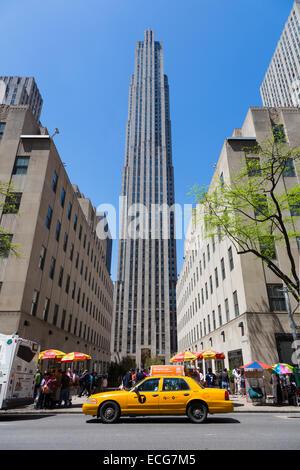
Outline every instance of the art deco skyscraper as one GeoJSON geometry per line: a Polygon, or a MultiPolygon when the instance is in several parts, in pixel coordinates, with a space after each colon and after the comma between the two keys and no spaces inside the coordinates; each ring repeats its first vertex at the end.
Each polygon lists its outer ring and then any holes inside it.
{"type": "Polygon", "coordinates": [[[299,107],[300,103],[300,0],[295,0],[292,8],[266,73],[260,89],[263,105],[269,107],[299,107]]]}
{"type": "Polygon", "coordinates": [[[171,140],[171,125],[169,111],[169,92],[168,79],[164,72],[162,43],[154,40],[154,33],[150,29],[145,32],[145,40],[136,44],[134,73],[131,78],[129,93],[128,117],[126,133],[125,159],[122,184],[122,207],[120,213],[120,224],[121,232],[119,242],[118,271],[115,289],[112,347],[113,358],[117,360],[125,356],[134,356],[138,365],[144,365],[147,357],[158,356],[167,362],[177,348],[176,305],[176,281],[177,277],[174,202],[174,185],[171,140]]]}

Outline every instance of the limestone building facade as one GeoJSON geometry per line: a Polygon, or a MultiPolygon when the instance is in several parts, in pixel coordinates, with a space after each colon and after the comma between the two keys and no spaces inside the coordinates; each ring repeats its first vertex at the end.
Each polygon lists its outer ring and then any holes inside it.
{"type": "Polygon", "coordinates": [[[107,242],[97,235],[98,216],[90,200],[81,193],[77,185],[72,185],[53,141],[45,128],[39,125],[29,105],[0,105],[0,124],[2,131],[0,138],[0,181],[11,183],[18,202],[18,213],[12,213],[3,206],[1,214],[1,228],[11,235],[12,242],[20,245],[20,256],[9,255],[0,260],[0,332],[6,334],[17,333],[22,337],[38,341],[43,349],[53,348],[68,352],[77,351],[87,353],[93,357],[89,367],[100,372],[106,371],[110,360],[110,345],[113,298],[113,286],[107,266],[106,255],[107,242]]]}
{"type": "MultiPolygon", "coordinates": [[[[290,363],[293,350],[291,330],[284,295],[281,291],[282,283],[263,262],[251,254],[238,255],[231,241],[227,238],[220,242],[217,237],[207,238],[205,234],[203,219],[196,217],[191,220],[184,247],[185,259],[177,284],[178,351],[189,350],[197,352],[209,349],[225,353],[225,363],[205,361],[199,365],[207,368],[211,366],[232,368],[256,360],[271,364],[282,362],[290,363]]],[[[292,147],[300,147],[300,110],[295,108],[256,108],[250,108],[241,129],[236,129],[232,137],[226,139],[216,166],[214,176],[222,177],[226,183],[230,181],[230,175],[246,165],[245,147],[250,147],[253,143],[263,141],[272,134],[272,125],[282,125],[288,142],[292,147]]],[[[299,185],[299,168],[291,167],[287,175],[281,177],[280,189],[289,188],[299,185]]],[[[276,263],[284,268],[287,262],[284,247],[276,243],[276,263]]],[[[300,240],[296,238],[291,240],[292,251],[299,271],[299,260],[300,240]]],[[[294,316],[300,334],[300,312],[299,305],[294,316]]],[[[300,217],[296,217],[296,223],[300,232],[300,217]]],[[[290,295],[292,310],[297,306],[290,295]]]]}

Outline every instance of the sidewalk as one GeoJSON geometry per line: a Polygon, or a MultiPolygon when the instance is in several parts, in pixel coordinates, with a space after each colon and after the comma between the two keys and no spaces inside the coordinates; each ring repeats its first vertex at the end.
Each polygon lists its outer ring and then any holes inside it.
{"type": "MultiPolygon", "coordinates": [[[[46,414],[82,414],[82,406],[88,397],[82,397],[72,396],[72,407],[68,408],[40,409],[34,409],[33,404],[22,407],[6,410],[0,410],[0,417],[7,415],[37,414],[41,415],[46,414]]],[[[266,405],[262,405],[250,403],[247,402],[246,399],[232,394],[230,397],[234,404],[234,413],[300,413],[300,406],[287,406],[289,405],[278,406],[270,404],[266,405]]]]}

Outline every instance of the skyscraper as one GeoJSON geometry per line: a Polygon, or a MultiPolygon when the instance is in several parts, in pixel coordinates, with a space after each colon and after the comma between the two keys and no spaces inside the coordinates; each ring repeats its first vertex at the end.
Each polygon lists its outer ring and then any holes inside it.
{"type": "Polygon", "coordinates": [[[278,43],[266,73],[260,89],[263,105],[270,107],[291,107],[300,105],[300,0],[295,0],[293,6],[278,43]]]}
{"type": "Polygon", "coordinates": [[[122,185],[122,206],[120,212],[120,229],[118,269],[115,293],[112,345],[113,358],[117,360],[128,355],[135,357],[137,364],[144,364],[148,357],[159,357],[166,362],[177,349],[176,306],[176,280],[177,276],[174,209],[174,184],[171,141],[171,125],[169,111],[169,92],[168,79],[164,72],[162,43],[154,40],[153,30],[147,29],[143,42],[137,42],[135,54],[135,69],[130,81],[129,94],[128,117],[126,132],[125,156],[122,185]]]}
{"type": "Polygon", "coordinates": [[[4,76],[0,76],[0,104],[15,105],[29,105],[37,121],[39,121],[42,107],[43,101],[37,86],[34,78],[32,77],[4,76]]]}

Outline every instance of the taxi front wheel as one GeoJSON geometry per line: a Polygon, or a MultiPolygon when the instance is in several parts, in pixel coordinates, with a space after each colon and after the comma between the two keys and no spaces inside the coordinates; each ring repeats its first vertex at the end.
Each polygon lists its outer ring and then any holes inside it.
{"type": "Polygon", "coordinates": [[[202,402],[194,402],[189,405],[187,411],[187,415],[190,420],[194,423],[203,423],[206,421],[208,412],[207,406],[202,402]]]}
{"type": "Polygon", "coordinates": [[[99,411],[99,417],[103,423],[107,424],[111,424],[117,422],[120,416],[120,409],[117,403],[112,401],[108,401],[104,403],[103,403],[99,411]]]}

